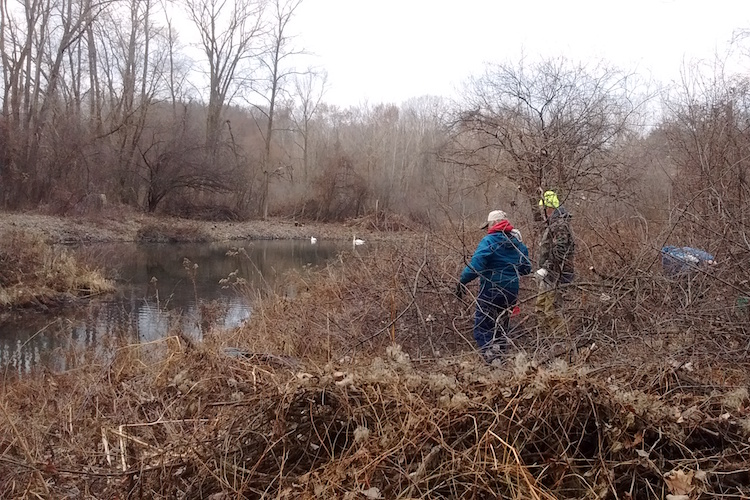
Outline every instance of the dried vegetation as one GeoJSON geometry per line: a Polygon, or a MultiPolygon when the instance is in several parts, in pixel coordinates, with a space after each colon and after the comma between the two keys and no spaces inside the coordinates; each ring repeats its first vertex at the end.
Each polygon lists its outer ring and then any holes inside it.
{"type": "Polygon", "coordinates": [[[15,230],[0,232],[0,306],[4,308],[36,306],[45,307],[76,298],[114,291],[114,285],[103,277],[99,271],[88,267],[79,261],[64,248],[53,248],[39,236],[15,230]]]}
{"type": "Polygon", "coordinates": [[[547,338],[534,326],[532,282],[524,282],[520,323],[511,336],[513,346],[503,368],[485,367],[471,348],[472,305],[453,298],[458,249],[435,237],[371,251],[364,246],[323,271],[289,276],[296,293],[259,298],[249,323],[230,334],[210,334],[200,345],[186,344],[176,335],[151,344],[122,346],[111,359],[61,374],[45,373],[3,385],[0,400],[0,496],[55,498],[460,498],[738,498],[750,496],[750,399],[748,395],[748,313],[739,303],[741,284],[734,263],[683,282],[668,281],[660,274],[654,252],[631,244],[629,255],[617,255],[598,242],[595,228],[581,228],[580,239],[590,242],[578,264],[583,271],[570,295],[568,334],[560,338],[547,338]]]}

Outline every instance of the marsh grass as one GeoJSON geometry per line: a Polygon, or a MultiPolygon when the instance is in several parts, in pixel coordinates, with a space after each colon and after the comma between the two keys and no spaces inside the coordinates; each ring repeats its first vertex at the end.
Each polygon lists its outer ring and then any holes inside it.
{"type": "MultiPolygon", "coordinates": [[[[570,295],[567,332],[560,338],[548,338],[537,329],[529,305],[534,302],[534,286],[524,281],[521,306],[525,316],[502,368],[487,367],[472,349],[472,302],[457,300],[451,293],[458,272],[457,249],[429,237],[394,247],[342,254],[338,263],[317,272],[295,272],[275,294],[253,295],[253,315],[244,326],[228,334],[206,336],[201,343],[186,342],[179,332],[147,344],[121,344],[112,357],[63,373],[46,373],[0,387],[0,496],[9,498],[120,497],[141,498],[431,498],[637,498],[745,496],[749,494],[747,331],[736,311],[722,302],[734,292],[697,281],[687,302],[685,284],[672,282],[644,266],[648,251],[623,272],[583,273],[570,295]]],[[[616,261],[604,253],[594,255],[603,263],[616,261]]]]}
{"type": "Polygon", "coordinates": [[[72,298],[86,297],[113,291],[115,286],[102,275],[100,271],[81,262],[65,247],[52,247],[40,237],[19,231],[9,231],[0,236],[0,304],[4,307],[21,307],[35,305],[42,306],[72,298]]]}

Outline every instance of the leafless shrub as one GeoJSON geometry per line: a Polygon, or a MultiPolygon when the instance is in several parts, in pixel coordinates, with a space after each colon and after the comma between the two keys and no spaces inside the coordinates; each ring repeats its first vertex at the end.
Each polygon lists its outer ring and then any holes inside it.
{"type": "Polygon", "coordinates": [[[241,219],[240,215],[233,209],[225,205],[211,204],[201,205],[184,200],[180,200],[166,205],[164,211],[171,215],[182,218],[207,221],[237,221],[241,219]]]}
{"type": "Polygon", "coordinates": [[[465,329],[458,335],[450,315],[457,305],[448,303],[454,299],[448,294],[455,272],[455,264],[446,253],[435,253],[425,241],[405,242],[398,247],[385,243],[378,245],[377,256],[369,255],[366,249],[341,256],[339,263],[328,266],[324,276],[303,274],[297,276],[292,285],[297,291],[294,300],[282,298],[256,304],[251,321],[238,333],[246,342],[287,354],[321,362],[346,355],[358,355],[381,350],[390,343],[401,343],[415,355],[433,357],[446,350],[453,351],[459,344],[466,344],[465,329]],[[320,341],[310,342],[311,337],[320,341]],[[411,249],[405,252],[403,246],[411,249]]]}

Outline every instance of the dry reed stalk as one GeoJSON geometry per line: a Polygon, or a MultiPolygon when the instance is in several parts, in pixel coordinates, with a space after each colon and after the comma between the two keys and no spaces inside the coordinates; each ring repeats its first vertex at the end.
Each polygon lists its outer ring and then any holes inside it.
{"type": "MultiPolygon", "coordinates": [[[[7,410],[6,405],[0,403],[0,408],[2,408],[3,414],[13,434],[14,441],[19,443],[27,464],[31,464],[36,462],[33,458],[32,452],[25,438],[13,421],[7,410]]],[[[43,488],[45,494],[49,494],[50,492],[47,484],[41,471],[35,468],[34,467],[33,471],[37,484],[43,488]]],[[[9,445],[13,446],[14,442],[9,445]]]]}

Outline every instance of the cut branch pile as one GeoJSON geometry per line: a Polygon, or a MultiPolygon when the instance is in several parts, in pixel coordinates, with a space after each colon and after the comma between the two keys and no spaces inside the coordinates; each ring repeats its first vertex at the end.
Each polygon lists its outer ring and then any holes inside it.
{"type": "Polygon", "coordinates": [[[473,359],[456,357],[429,364],[416,364],[396,344],[368,364],[326,367],[294,372],[222,354],[208,346],[185,351],[172,337],[170,355],[144,372],[142,362],[126,350],[103,372],[107,376],[97,384],[97,369],[21,382],[3,392],[0,461],[0,494],[4,499],[25,497],[74,498],[85,492],[96,497],[165,498],[416,498],[607,498],[614,492],[621,498],[661,498],[667,493],[696,499],[702,494],[750,495],[750,403],[747,390],[697,387],[660,395],[625,388],[610,379],[603,379],[584,367],[535,368],[519,356],[512,367],[516,372],[479,367],[473,359]],[[31,390],[42,404],[29,409],[29,394],[31,390]]]}

